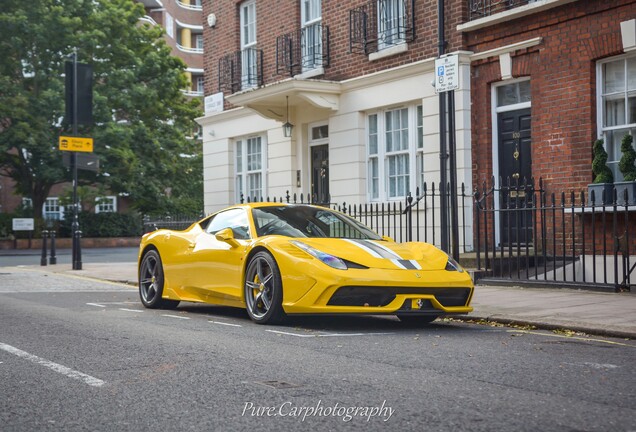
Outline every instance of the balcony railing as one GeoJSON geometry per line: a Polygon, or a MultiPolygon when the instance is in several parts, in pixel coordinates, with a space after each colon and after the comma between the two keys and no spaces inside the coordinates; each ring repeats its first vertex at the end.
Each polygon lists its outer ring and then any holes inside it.
{"type": "Polygon", "coordinates": [[[177,0],[177,5],[178,3],[179,7],[190,10],[201,11],[202,11],[202,5],[192,4],[186,4],[181,1],[177,0]]]}
{"type": "Polygon", "coordinates": [[[317,23],[277,37],[276,46],[276,69],[278,74],[287,74],[292,76],[322,67],[329,67],[330,57],[330,40],[329,27],[317,23]]]}
{"type": "Polygon", "coordinates": [[[469,16],[471,21],[477,19],[489,16],[525,5],[531,3],[533,3],[537,0],[468,0],[469,6],[469,16]]]}
{"type": "Polygon", "coordinates": [[[203,54],[204,51],[203,48],[190,47],[186,47],[182,45],[178,44],[177,43],[177,47],[180,51],[188,53],[199,54],[203,54]]]}
{"type": "Polygon", "coordinates": [[[250,88],[258,87],[263,85],[263,50],[252,48],[248,48],[227,55],[219,59],[218,68],[218,74],[219,92],[233,93],[250,88]]]}
{"type": "Polygon", "coordinates": [[[415,0],[373,0],[363,5],[350,10],[349,30],[350,36],[350,52],[363,54],[367,54],[375,52],[411,41],[415,40],[415,17],[414,12],[415,0]]]}

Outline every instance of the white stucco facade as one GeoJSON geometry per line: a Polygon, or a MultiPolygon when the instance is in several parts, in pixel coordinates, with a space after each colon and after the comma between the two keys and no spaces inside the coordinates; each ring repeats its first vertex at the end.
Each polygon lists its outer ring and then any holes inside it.
{"type": "MultiPolygon", "coordinates": [[[[385,193],[374,199],[370,191],[369,138],[369,115],[376,114],[379,119],[386,111],[409,107],[409,114],[417,112],[414,108],[421,104],[421,120],[415,119],[421,126],[423,146],[410,151],[421,153],[423,178],[424,182],[438,184],[440,179],[439,99],[432,84],[435,77],[434,58],[336,83],[317,80],[301,80],[293,78],[227,97],[232,104],[241,108],[211,114],[198,119],[203,129],[205,211],[209,213],[237,202],[236,160],[244,155],[237,155],[236,141],[257,135],[263,145],[264,172],[262,183],[264,197],[279,198],[287,194],[311,193],[311,159],[312,127],[328,125],[328,139],[321,141],[328,143],[328,174],[331,203],[359,204],[405,200],[385,193]],[[294,125],[291,138],[283,136],[282,124],[287,120],[294,125]]],[[[471,176],[470,93],[470,65],[468,55],[460,52],[460,89],[455,91],[455,100],[457,180],[459,187],[463,182],[468,193],[472,190],[471,176]]],[[[460,243],[468,250],[472,249],[472,202],[469,198],[459,209],[465,208],[465,215],[459,214],[460,223],[466,219],[466,231],[460,233],[460,243]]],[[[407,189],[414,195],[413,185],[417,185],[415,162],[410,158],[410,183],[407,189]]],[[[429,242],[437,227],[429,226],[429,242]]],[[[439,221],[438,209],[428,211],[435,212],[435,220],[439,221]]],[[[386,175],[380,181],[387,182],[386,175]]]]}

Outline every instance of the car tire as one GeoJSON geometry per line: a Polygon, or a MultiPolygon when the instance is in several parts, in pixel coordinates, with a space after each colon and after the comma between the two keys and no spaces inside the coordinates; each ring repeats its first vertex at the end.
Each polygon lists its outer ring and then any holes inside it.
{"type": "Polygon", "coordinates": [[[255,323],[262,324],[271,324],[278,323],[284,320],[286,316],[282,306],[282,297],[283,292],[281,275],[277,263],[271,254],[265,251],[260,251],[254,255],[246,266],[244,288],[244,296],[248,315],[255,323]]]}
{"type": "Polygon", "coordinates": [[[141,302],[146,308],[155,309],[175,309],[178,305],[180,301],[166,299],[162,298],[164,285],[164,274],[161,259],[157,251],[151,250],[144,255],[139,268],[139,293],[141,302]]]}
{"type": "Polygon", "coordinates": [[[397,315],[398,319],[402,322],[406,324],[413,325],[424,325],[429,324],[439,317],[439,315],[397,315]]]}

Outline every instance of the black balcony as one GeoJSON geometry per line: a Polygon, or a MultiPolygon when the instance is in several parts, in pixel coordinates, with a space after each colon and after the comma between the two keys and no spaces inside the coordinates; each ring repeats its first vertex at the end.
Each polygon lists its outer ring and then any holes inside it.
{"type": "Polygon", "coordinates": [[[276,67],[277,73],[281,75],[285,74],[291,76],[317,69],[321,67],[328,67],[330,60],[330,40],[329,27],[317,23],[277,37],[276,44],[276,67]]]}
{"type": "Polygon", "coordinates": [[[469,16],[471,21],[481,18],[489,16],[531,3],[533,3],[537,0],[468,0],[469,8],[469,16]]]}
{"type": "Polygon", "coordinates": [[[415,40],[415,19],[414,12],[415,0],[373,0],[363,5],[350,10],[349,30],[350,36],[350,52],[364,54],[376,52],[389,47],[415,40]]]}
{"type": "Polygon", "coordinates": [[[263,85],[263,54],[262,50],[251,48],[247,48],[227,55],[219,59],[218,68],[218,91],[232,94],[241,90],[258,87],[263,85]]]}

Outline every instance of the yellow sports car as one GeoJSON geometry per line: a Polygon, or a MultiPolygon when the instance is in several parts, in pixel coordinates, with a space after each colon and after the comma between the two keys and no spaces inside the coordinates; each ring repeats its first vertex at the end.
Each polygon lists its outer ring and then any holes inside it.
{"type": "Polygon", "coordinates": [[[252,320],[258,323],[273,323],[283,320],[289,314],[394,314],[404,321],[430,322],[442,314],[464,314],[472,311],[470,303],[474,287],[470,276],[448,255],[430,244],[417,242],[399,243],[382,237],[349,216],[320,206],[267,203],[255,203],[235,206],[218,212],[192,225],[184,231],[159,230],[143,235],[140,246],[138,264],[140,301],[148,308],[176,308],[180,301],[201,302],[245,308],[252,320]]]}

